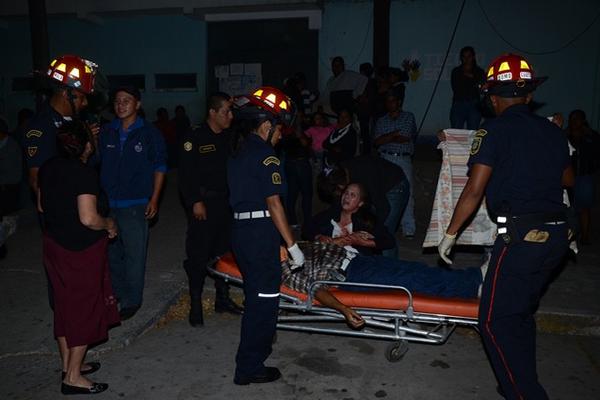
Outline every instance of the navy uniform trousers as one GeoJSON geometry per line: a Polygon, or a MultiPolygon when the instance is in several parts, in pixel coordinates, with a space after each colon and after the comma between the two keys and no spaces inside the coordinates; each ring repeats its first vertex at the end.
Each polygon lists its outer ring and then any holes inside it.
{"type": "Polygon", "coordinates": [[[527,242],[522,240],[512,240],[508,246],[500,236],[496,239],[487,274],[483,286],[479,312],[479,325],[484,344],[499,383],[507,399],[549,399],[538,379],[536,369],[536,327],[534,315],[545,288],[558,271],[568,247],[567,234],[567,225],[536,224],[525,227],[518,227],[518,237],[523,238],[531,228],[548,232],[550,236],[546,242],[542,243],[527,242]]]}
{"type": "Polygon", "coordinates": [[[281,279],[281,268],[279,247],[280,243],[280,236],[271,219],[270,217],[258,219],[235,220],[232,232],[232,248],[242,275],[244,282],[245,307],[241,326],[241,338],[236,357],[236,377],[245,377],[260,373],[264,367],[264,362],[272,352],[272,343],[275,333],[278,313],[279,299],[279,290],[281,279]]]}

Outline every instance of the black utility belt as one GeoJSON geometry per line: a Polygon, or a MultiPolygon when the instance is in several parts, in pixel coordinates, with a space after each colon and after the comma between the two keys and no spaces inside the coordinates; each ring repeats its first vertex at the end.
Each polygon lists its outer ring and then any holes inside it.
{"type": "Polygon", "coordinates": [[[532,214],[514,215],[500,215],[496,218],[496,222],[500,225],[509,223],[509,219],[520,225],[531,225],[551,223],[565,222],[567,219],[566,212],[562,211],[557,212],[539,213],[532,214]]]}
{"type": "Polygon", "coordinates": [[[524,239],[521,239],[522,229],[529,229],[543,224],[548,225],[559,225],[566,224],[567,219],[566,212],[561,211],[559,212],[538,213],[532,214],[525,214],[516,216],[512,215],[498,215],[496,218],[497,228],[497,232],[507,245],[511,243],[519,242],[522,240],[542,243],[548,240],[549,236],[548,232],[541,232],[536,229],[527,232],[524,239]]]}
{"type": "Polygon", "coordinates": [[[379,150],[379,153],[382,153],[387,155],[398,156],[411,156],[413,155],[409,152],[392,152],[384,150],[379,150]]]}

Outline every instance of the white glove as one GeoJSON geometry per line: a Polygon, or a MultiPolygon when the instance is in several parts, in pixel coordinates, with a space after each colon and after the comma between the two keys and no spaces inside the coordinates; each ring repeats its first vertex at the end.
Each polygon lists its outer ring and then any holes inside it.
{"type": "Polygon", "coordinates": [[[453,264],[449,257],[451,251],[456,242],[457,234],[451,235],[445,232],[444,237],[438,246],[438,252],[441,258],[448,264],[453,264]]]}
{"type": "Polygon", "coordinates": [[[287,249],[291,257],[291,269],[294,270],[298,268],[300,268],[304,265],[305,259],[304,255],[302,251],[299,247],[297,243],[294,243],[291,247],[287,249]]]}

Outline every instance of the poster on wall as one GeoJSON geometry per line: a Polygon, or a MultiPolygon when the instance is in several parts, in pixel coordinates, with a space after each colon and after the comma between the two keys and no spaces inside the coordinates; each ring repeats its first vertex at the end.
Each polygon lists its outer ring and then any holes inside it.
{"type": "Polygon", "coordinates": [[[215,66],[215,76],[218,80],[219,84],[219,90],[233,96],[239,95],[251,92],[256,88],[262,85],[262,64],[258,63],[250,63],[246,64],[240,63],[232,63],[228,65],[219,65],[215,66]]]}

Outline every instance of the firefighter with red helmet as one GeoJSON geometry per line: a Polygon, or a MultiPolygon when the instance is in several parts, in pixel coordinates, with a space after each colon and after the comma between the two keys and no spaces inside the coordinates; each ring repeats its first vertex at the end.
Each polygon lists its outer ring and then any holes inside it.
{"type": "Polygon", "coordinates": [[[469,177],[438,250],[442,259],[451,264],[449,256],[461,228],[477,208],[484,194],[490,212],[499,227],[483,287],[479,312],[479,328],[491,363],[499,383],[499,391],[508,399],[548,399],[547,394],[538,380],[536,369],[535,328],[534,312],[546,287],[559,268],[568,247],[568,229],[563,201],[563,187],[572,185],[574,177],[569,162],[569,151],[566,137],[560,129],[545,118],[533,114],[528,105],[532,98],[532,92],[546,79],[536,77],[530,63],[520,55],[508,54],[497,58],[488,67],[483,88],[488,103],[493,109],[497,117],[485,122],[480,130],[474,135],[468,163],[469,177]]]}
{"type": "Polygon", "coordinates": [[[96,92],[96,86],[98,74],[98,65],[90,61],[74,55],[63,55],[53,60],[46,71],[42,72],[50,86],[51,96],[32,120],[28,126],[24,136],[25,154],[29,171],[29,181],[33,190],[37,191],[37,171],[44,162],[56,154],[56,130],[66,122],[77,116],[82,110],[88,106],[88,97],[96,92]]]}
{"type": "Polygon", "coordinates": [[[304,256],[296,243],[288,223],[280,197],[283,193],[284,184],[281,171],[281,162],[275,154],[273,147],[280,139],[282,126],[290,124],[294,115],[293,105],[289,98],[279,90],[271,87],[261,87],[252,94],[238,97],[234,102],[234,120],[246,125],[246,135],[238,151],[230,158],[227,170],[231,205],[234,215],[232,234],[232,248],[244,280],[245,310],[242,318],[241,337],[236,359],[235,384],[265,383],[279,379],[281,375],[277,368],[264,366],[264,362],[270,354],[276,327],[279,301],[279,290],[281,279],[280,255],[279,248],[282,237],[295,265],[300,268],[304,262],[304,256]]]}
{"type": "MultiPolygon", "coordinates": [[[[53,60],[46,71],[40,71],[51,93],[50,98],[43,104],[41,108],[26,127],[23,139],[25,156],[29,172],[29,183],[35,194],[38,190],[38,171],[44,162],[57,155],[56,137],[58,129],[78,116],[81,111],[87,107],[89,97],[103,90],[97,86],[99,82],[104,83],[104,77],[98,75],[98,66],[94,63],[77,56],[69,55],[63,55],[53,60]]],[[[50,307],[54,310],[54,295],[50,280],[48,280],[48,298],[50,307]]],[[[87,372],[95,370],[92,364],[82,364],[82,371],[87,372]]],[[[93,131],[99,131],[98,125],[89,128],[93,131]]],[[[43,226],[43,214],[40,213],[39,221],[43,226]]]]}

